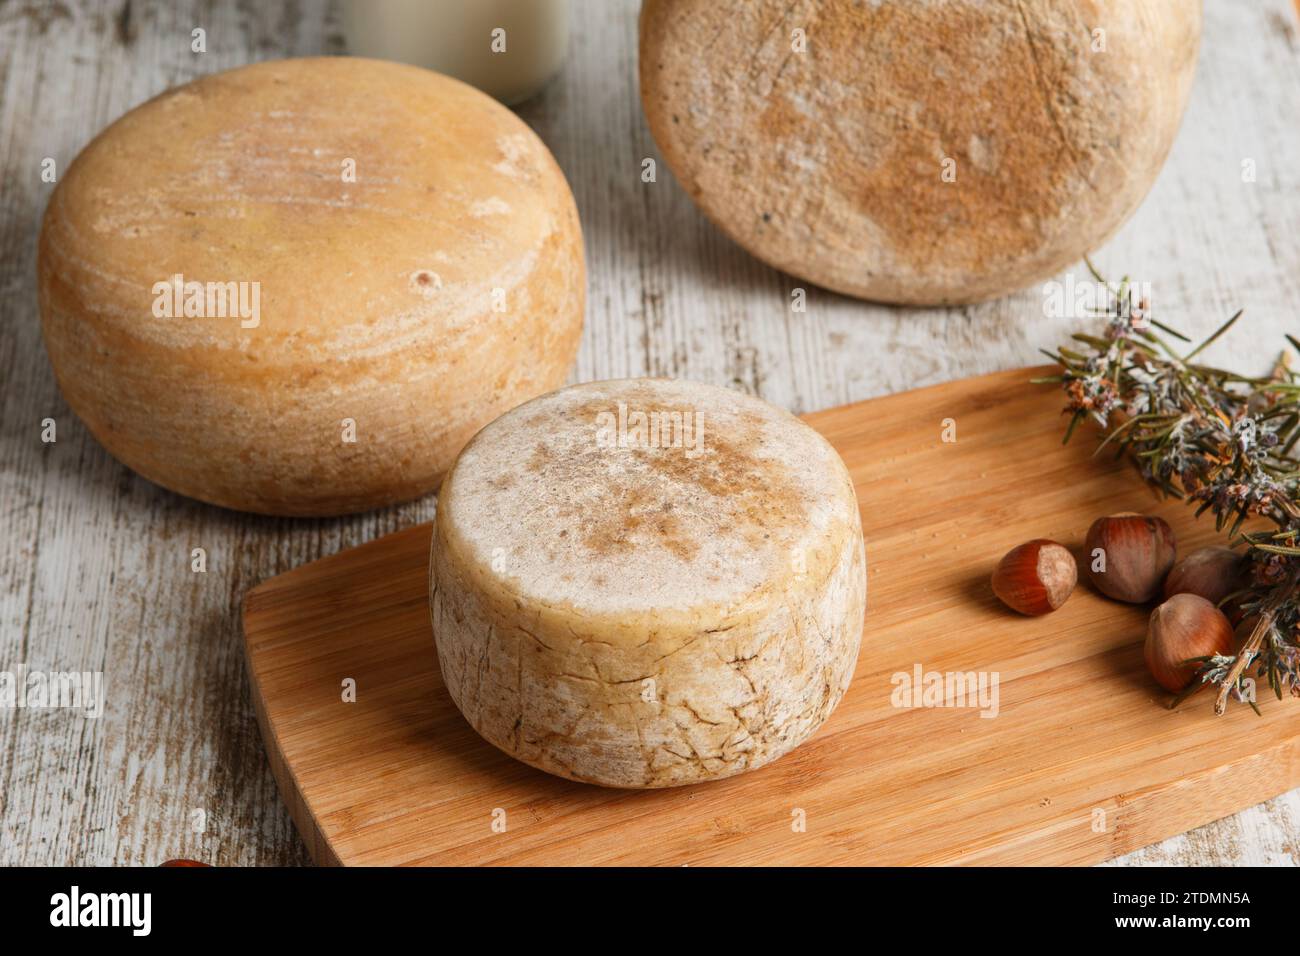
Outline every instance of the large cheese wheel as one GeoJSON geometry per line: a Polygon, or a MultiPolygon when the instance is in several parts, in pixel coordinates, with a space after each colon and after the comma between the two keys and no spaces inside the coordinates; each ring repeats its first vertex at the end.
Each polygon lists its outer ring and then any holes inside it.
{"type": "Polygon", "coordinates": [[[479,433],[461,453],[440,493],[431,562],[431,609],[439,659],[446,688],[470,724],[487,740],[526,763],[563,777],[614,787],[664,787],[720,778],[761,766],[806,740],[828,717],[852,679],[865,610],[865,556],[854,486],[835,450],[806,424],[761,400],[699,383],[641,379],[585,384],[555,392],[510,411],[479,433]]]}
{"type": "Polygon", "coordinates": [[[562,384],[577,347],[585,297],[580,227],[569,188],[549,152],[523,122],[491,98],[457,81],[414,67],[346,57],[272,61],[214,75],[164,93],[121,118],[91,143],[68,169],[50,200],[40,240],[39,283],[46,346],[66,401],[110,452],[144,476],[175,491],[232,508],[291,515],[340,513],[373,507],[430,492],[473,432],[505,410],[562,384]]]}
{"type": "Polygon", "coordinates": [[[678,180],[709,217],[749,251],[776,268],[840,292],[881,301],[917,304],[963,303],[998,296],[1052,275],[1105,241],[1136,208],[1155,180],[1178,128],[1193,76],[1201,24],[1200,0],[874,0],[870,2],[791,0],[646,0],[641,13],[640,70],[643,102],[652,133],[678,180]]]}

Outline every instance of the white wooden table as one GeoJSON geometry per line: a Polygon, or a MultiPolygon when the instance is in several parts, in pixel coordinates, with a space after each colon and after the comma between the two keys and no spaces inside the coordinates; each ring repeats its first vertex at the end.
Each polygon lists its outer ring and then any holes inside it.
{"type": "MultiPolygon", "coordinates": [[[[248,699],[239,628],[240,597],[252,584],[285,570],[434,516],[434,499],[345,519],[289,521],[242,516],[180,498],[137,478],[97,446],[61,400],[42,348],[35,300],[34,243],[51,186],[40,179],[43,158],[63,169],[92,136],[124,111],[169,86],[253,60],[345,51],[337,8],[324,2],[127,2],[0,0],[0,539],[0,667],[105,672],[108,700],[100,720],[65,711],[0,710],[0,864],[154,864],[178,855],[226,865],[305,863],[308,858],[272,783],[248,699]],[[207,574],[191,573],[190,550],[202,545],[210,556],[207,574]],[[207,31],[208,53],[190,52],[190,31],[207,31]],[[57,444],[41,443],[41,421],[58,421],[57,444]]],[[[577,0],[570,61],[558,81],[519,111],[551,147],[574,188],[584,225],[590,279],[587,324],[573,381],[637,375],[679,376],[738,387],[800,412],[1040,360],[1037,350],[1061,342],[1078,321],[1044,316],[1042,289],[963,309],[891,310],[811,289],[805,314],[789,310],[793,280],[756,262],[702,219],[661,162],[657,183],[641,182],[641,160],[658,156],[640,113],[635,68],[636,0],[577,0]]],[[[1153,286],[1157,316],[1191,334],[1205,334],[1240,305],[1247,322],[1213,349],[1218,362],[1264,371],[1287,331],[1300,334],[1300,19],[1288,0],[1207,0],[1205,37],[1192,101],[1168,164],[1145,205],[1095,260],[1111,276],[1127,271],[1153,286]],[[1254,162],[1255,181],[1242,181],[1245,161],[1254,162]]],[[[1120,863],[1295,864],[1300,858],[1300,790],[1130,856],[1120,863]]]]}

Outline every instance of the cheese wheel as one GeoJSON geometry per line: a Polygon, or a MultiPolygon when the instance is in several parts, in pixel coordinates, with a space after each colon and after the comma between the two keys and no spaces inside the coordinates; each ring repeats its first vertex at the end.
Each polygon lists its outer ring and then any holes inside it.
{"type": "Polygon", "coordinates": [[[877,0],[867,3],[767,0],[645,0],[640,21],[640,84],[649,127],[673,173],[706,214],[743,247],[772,266],[830,289],[873,300],[912,304],[965,303],[999,296],[1055,274],[1106,240],[1134,211],[1154,182],[1175,136],[1192,82],[1201,26],[1200,0],[1041,0],[1033,3],[978,0],[877,0]]]}
{"type": "Polygon", "coordinates": [[[536,399],[500,417],[476,436],[459,456],[440,493],[431,560],[431,611],[442,675],[450,695],[474,729],[498,748],[553,775],[612,787],[656,788],[721,778],[761,766],[803,742],[828,718],[852,679],[865,612],[865,554],[853,482],[836,452],[818,433],[784,411],[737,392],[691,382],[639,378],[579,385],[536,399]]]}
{"type": "Polygon", "coordinates": [[[65,399],[99,441],[125,464],[168,489],[231,508],[285,515],[324,515],[367,509],[430,492],[468,438],[503,411],[563,383],[580,337],[584,298],[584,265],[579,224],[568,184],[545,146],[516,115],[468,85],[416,67],[337,57],[274,61],[209,76],[163,94],[122,117],[91,143],[69,168],[51,197],[39,242],[39,289],[46,346],[65,399]]]}

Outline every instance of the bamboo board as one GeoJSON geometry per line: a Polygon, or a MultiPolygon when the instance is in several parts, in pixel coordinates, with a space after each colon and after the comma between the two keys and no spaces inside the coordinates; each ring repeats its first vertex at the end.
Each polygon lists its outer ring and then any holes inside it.
{"type": "Polygon", "coordinates": [[[1087,527],[1097,515],[1127,510],[1162,514],[1179,534],[1180,552],[1215,540],[1214,527],[1177,502],[1158,502],[1124,464],[1090,454],[1096,443],[1085,427],[1063,450],[1060,394],[1026,382],[1038,370],[1017,370],[936,386],[805,416],[839,450],[856,481],[869,559],[868,616],[854,683],[828,723],[805,745],[765,768],[724,781],[670,790],[616,791],[560,780],[518,763],[479,738],[460,716],[441,683],[425,599],[429,525],[415,527],[273,578],[250,591],[243,606],[247,661],[257,713],[279,788],[317,863],[357,864],[1084,864],[1125,853],[1260,802],[1300,784],[1300,703],[1262,700],[1262,719],[1242,705],[1215,719],[1207,692],[1172,710],[1143,667],[1141,649],[1148,609],[1109,602],[1082,584],[1061,610],[1044,618],[1024,619],[1004,609],[988,588],[989,573],[1003,553],[1030,537],[1051,537],[1080,551],[1087,527]],[[895,707],[896,674],[913,674],[918,665],[927,672],[997,672],[998,708],[895,707]],[[343,703],[342,684],[356,681],[356,702],[343,703]],[[957,441],[942,440],[950,418],[957,441]]]}

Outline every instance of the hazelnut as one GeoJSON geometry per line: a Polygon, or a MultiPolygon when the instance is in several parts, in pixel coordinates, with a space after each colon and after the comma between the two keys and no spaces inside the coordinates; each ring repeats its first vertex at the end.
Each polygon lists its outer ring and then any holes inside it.
{"type": "Polygon", "coordinates": [[[1103,594],[1114,599],[1131,603],[1143,603],[1156,597],[1175,559],[1176,545],[1173,531],[1163,519],[1131,513],[1122,513],[1097,519],[1088,531],[1085,545],[1088,572],[1094,586],[1103,594]]]}
{"type": "Polygon", "coordinates": [[[1227,597],[1242,588],[1244,558],[1242,554],[1226,547],[1212,546],[1194,550],[1176,563],[1165,580],[1164,595],[1166,599],[1178,593],[1192,593],[1204,598],[1218,607],[1227,597]]]}
{"type": "Polygon", "coordinates": [[[1180,593],[1158,606],[1151,614],[1144,651],[1144,658],[1149,671],[1158,683],[1167,690],[1177,694],[1187,688],[1194,678],[1200,663],[1194,659],[1231,654],[1234,646],[1233,628],[1225,615],[1206,599],[1192,593],[1180,593]]]}
{"type": "Polygon", "coordinates": [[[1077,581],[1077,566],[1069,550],[1057,543],[1046,539],[1035,539],[1013,549],[1002,558],[992,575],[992,586],[995,594],[1010,608],[1020,613],[1033,616],[1045,614],[1058,609],[1071,594],[1077,581]]]}

